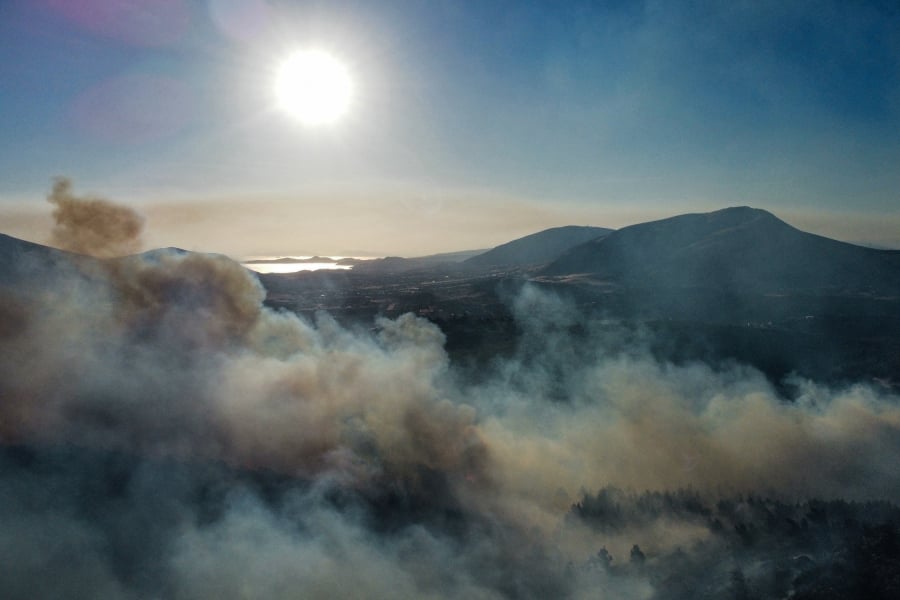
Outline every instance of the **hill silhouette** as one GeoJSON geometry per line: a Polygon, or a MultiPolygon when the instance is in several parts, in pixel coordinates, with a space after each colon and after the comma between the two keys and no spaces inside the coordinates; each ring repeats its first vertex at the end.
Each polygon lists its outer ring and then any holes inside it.
{"type": "Polygon", "coordinates": [[[0,285],[13,285],[43,277],[48,272],[62,265],[67,265],[87,263],[94,261],[90,257],[23,240],[0,233],[0,285]]]}
{"type": "Polygon", "coordinates": [[[500,245],[484,253],[468,259],[464,264],[474,267],[516,267],[550,262],[568,250],[580,244],[607,235],[613,230],[605,228],[581,226],[564,226],[544,230],[500,245]]]}
{"type": "Polygon", "coordinates": [[[542,270],[543,275],[589,274],[594,278],[642,288],[663,288],[706,287],[746,293],[769,293],[808,290],[831,293],[895,294],[900,292],[900,251],[880,250],[853,245],[798,230],[766,211],[747,207],[735,207],[702,214],[691,214],[630,226],[572,248],[542,270]]]}

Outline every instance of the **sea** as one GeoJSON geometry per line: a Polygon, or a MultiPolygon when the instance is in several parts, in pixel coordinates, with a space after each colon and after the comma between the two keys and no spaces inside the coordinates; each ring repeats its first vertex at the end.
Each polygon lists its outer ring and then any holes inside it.
{"type": "MultiPolygon", "coordinates": [[[[348,270],[352,269],[352,265],[341,265],[334,262],[275,262],[279,259],[289,258],[296,260],[308,260],[314,257],[308,256],[289,256],[285,257],[265,257],[248,259],[254,262],[242,262],[243,266],[258,273],[275,273],[279,274],[299,272],[300,271],[313,271],[326,269],[339,270],[348,270]],[[270,258],[273,262],[263,262],[270,258]]],[[[335,261],[345,258],[356,258],[354,257],[328,257],[335,261]]]]}

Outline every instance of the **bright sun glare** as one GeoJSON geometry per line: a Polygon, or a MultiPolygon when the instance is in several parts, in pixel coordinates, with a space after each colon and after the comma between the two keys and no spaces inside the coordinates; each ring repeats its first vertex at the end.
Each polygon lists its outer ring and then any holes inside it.
{"type": "Polygon", "coordinates": [[[350,104],[353,88],[349,74],[345,66],[330,54],[317,50],[294,51],[278,68],[275,84],[275,92],[280,108],[306,125],[320,125],[336,121],[347,112],[350,104]]]}

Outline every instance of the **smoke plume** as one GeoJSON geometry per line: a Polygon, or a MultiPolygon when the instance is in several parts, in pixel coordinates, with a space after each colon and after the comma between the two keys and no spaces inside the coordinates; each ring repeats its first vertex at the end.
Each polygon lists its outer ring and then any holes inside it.
{"type": "MultiPolygon", "coordinates": [[[[886,504],[846,504],[900,498],[900,411],[898,400],[861,385],[837,389],[797,380],[798,399],[784,400],[764,377],[749,367],[660,363],[623,330],[585,321],[566,303],[527,286],[512,302],[524,336],[517,356],[488,365],[475,383],[449,361],[439,327],[411,314],[358,327],[342,325],[325,313],[311,320],[263,307],[265,292],[253,274],[224,257],[171,250],[105,261],[98,267],[59,262],[36,282],[10,292],[16,299],[0,315],[18,315],[16,327],[0,327],[0,595],[11,598],[397,597],[402,598],[675,598],[707,585],[711,597],[733,597],[756,589],[760,597],[780,597],[809,587],[800,576],[832,564],[842,552],[873,553],[859,568],[891,568],[890,531],[865,529],[895,519],[897,510],[886,504]],[[763,568],[765,557],[789,552],[810,558],[763,568]],[[588,335],[572,336],[573,323],[584,327],[588,335]]],[[[58,181],[51,196],[60,208],[104,201],[71,199],[68,181],[58,181]]],[[[66,234],[95,250],[95,233],[66,234]]],[[[74,229],[82,218],[60,217],[74,229]]]]}
{"type": "Polygon", "coordinates": [[[53,187],[46,200],[55,206],[53,216],[55,222],[50,243],[55,246],[69,251],[103,258],[128,254],[139,251],[141,247],[140,237],[144,223],[143,217],[131,208],[113,203],[105,199],[91,196],[77,196],[73,194],[71,180],[59,176],[54,181],[53,187]]]}

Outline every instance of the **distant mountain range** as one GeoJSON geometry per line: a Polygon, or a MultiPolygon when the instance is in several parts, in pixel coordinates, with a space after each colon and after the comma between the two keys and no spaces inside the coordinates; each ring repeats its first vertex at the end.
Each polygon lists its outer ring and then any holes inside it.
{"type": "Polygon", "coordinates": [[[270,259],[260,259],[244,260],[243,264],[247,265],[258,264],[295,264],[318,263],[333,263],[338,264],[342,259],[336,259],[329,257],[313,256],[307,258],[285,257],[270,259]]]}
{"type": "MultiPolygon", "coordinates": [[[[526,268],[528,273],[552,280],[574,276],[642,289],[712,288],[738,293],[784,293],[807,289],[818,293],[900,295],[900,251],[863,247],[800,231],[764,210],[736,206],[708,213],[682,215],[614,230],[598,227],[568,226],[549,229],[505,243],[487,251],[466,251],[407,259],[394,257],[356,262],[356,268],[369,273],[435,269],[450,266],[471,271],[526,268]]],[[[11,282],[35,269],[42,270],[62,260],[87,260],[83,257],[0,234],[0,282],[11,282]]]]}
{"type": "MultiPolygon", "coordinates": [[[[784,293],[807,289],[818,293],[900,295],[900,250],[882,250],[846,243],[797,230],[765,210],[736,206],[708,213],[687,214],[615,230],[598,227],[570,226],[552,228],[511,241],[487,251],[464,251],[409,259],[395,257],[354,262],[357,269],[370,273],[404,272],[445,267],[475,272],[487,269],[526,269],[528,273],[552,280],[574,276],[642,289],[714,288],[739,293],[784,293]]],[[[0,234],[0,282],[10,282],[32,270],[49,267],[60,260],[86,260],[84,257],[0,234]]]]}
{"type": "Polygon", "coordinates": [[[410,258],[391,256],[374,259],[342,259],[338,264],[352,265],[357,272],[390,274],[391,273],[402,273],[414,271],[425,271],[433,269],[457,269],[466,259],[485,252],[485,249],[450,252],[410,258]]]}
{"type": "Polygon", "coordinates": [[[358,271],[388,273],[397,273],[433,269],[439,269],[472,273],[488,269],[517,269],[541,266],[554,260],[566,251],[580,244],[607,234],[614,230],[599,227],[577,226],[566,226],[548,229],[522,237],[488,250],[472,250],[444,253],[414,258],[389,257],[373,260],[357,261],[353,263],[358,271]]]}

